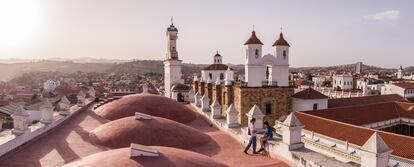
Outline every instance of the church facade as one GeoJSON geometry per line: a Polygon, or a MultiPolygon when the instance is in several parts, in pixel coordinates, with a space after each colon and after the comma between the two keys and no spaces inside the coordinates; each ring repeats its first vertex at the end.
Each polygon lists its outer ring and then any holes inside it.
{"type": "MultiPolygon", "coordinates": [[[[250,38],[245,43],[246,52],[245,59],[245,80],[234,80],[233,73],[229,68],[224,74],[224,83],[219,76],[214,81],[213,78],[202,74],[201,79],[195,78],[193,85],[193,90],[196,94],[195,99],[200,101],[208,99],[210,105],[217,101],[221,106],[221,116],[225,117],[227,109],[233,104],[238,113],[238,123],[241,125],[248,125],[248,118],[247,114],[252,107],[256,105],[264,114],[263,120],[273,124],[279,117],[290,114],[292,107],[292,97],[294,93],[294,89],[290,86],[288,78],[289,74],[289,44],[284,38],[281,32],[279,37],[273,45],[274,51],[274,55],[270,54],[262,55],[262,47],[263,43],[257,38],[255,31],[253,31],[250,38]]],[[[217,56],[214,56],[216,62],[217,56]]]]}

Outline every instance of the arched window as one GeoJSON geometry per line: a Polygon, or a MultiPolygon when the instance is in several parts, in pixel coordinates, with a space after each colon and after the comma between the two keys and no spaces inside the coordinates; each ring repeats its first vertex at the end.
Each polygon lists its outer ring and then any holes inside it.
{"type": "Polygon", "coordinates": [[[265,114],[268,115],[272,114],[272,106],[271,102],[267,102],[265,105],[265,114]]]}
{"type": "Polygon", "coordinates": [[[283,52],[283,57],[286,61],[287,55],[287,53],[285,49],[283,52]]]}
{"type": "Polygon", "coordinates": [[[259,56],[259,50],[257,49],[256,48],[255,53],[256,58],[260,57],[259,56]]]}
{"type": "Polygon", "coordinates": [[[269,73],[270,75],[269,66],[267,66],[266,71],[266,79],[269,79],[269,73]]]}

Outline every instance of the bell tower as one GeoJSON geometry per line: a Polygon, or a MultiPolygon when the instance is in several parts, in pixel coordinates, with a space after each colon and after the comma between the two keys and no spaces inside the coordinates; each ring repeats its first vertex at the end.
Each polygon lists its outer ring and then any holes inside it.
{"type": "Polygon", "coordinates": [[[178,36],[178,29],[174,26],[172,17],[171,20],[171,24],[167,29],[166,33],[167,39],[167,51],[166,58],[164,61],[164,96],[171,98],[172,96],[171,89],[172,85],[177,84],[183,84],[184,82],[182,78],[181,65],[182,61],[180,60],[179,59],[177,49],[177,43],[176,43],[178,36]]]}
{"type": "Polygon", "coordinates": [[[262,81],[264,81],[266,77],[265,73],[266,69],[264,68],[267,68],[263,66],[260,61],[262,57],[262,46],[263,44],[258,38],[255,31],[252,31],[250,38],[245,42],[246,53],[245,70],[245,80],[247,83],[248,87],[261,87],[262,85],[262,81]]]}
{"type": "Polygon", "coordinates": [[[276,65],[273,69],[272,67],[273,76],[273,80],[276,81],[278,86],[289,86],[289,51],[290,45],[284,38],[282,31],[279,35],[278,39],[275,41],[273,45],[272,45],[274,49],[274,53],[276,57],[276,65]]]}

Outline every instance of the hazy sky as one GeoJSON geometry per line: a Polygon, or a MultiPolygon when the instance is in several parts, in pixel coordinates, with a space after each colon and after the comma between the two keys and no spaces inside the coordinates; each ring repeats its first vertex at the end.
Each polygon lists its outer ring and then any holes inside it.
{"type": "Polygon", "coordinates": [[[166,41],[165,32],[170,23],[170,17],[174,15],[174,23],[179,29],[178,49],[180,58],[185,62],[200,63],[212,63],[212,57],[217,49],[222,54],[224,63],[244,63],[244,43],[250,35],[254,24],[258,36],[264,44],[264,53],[271,53],[271,45],[276,39],[282,25],[285,37],[291,45],[291,65],[295,67],[302,66],[314,66],[353,63],[361,61],[367,64],[389,67],[414,65],[413,45],[414,37],[414,1],[368,0],[306,0],[301,1],[251,0],[149,0],[145,1],[137,0],[0,0],[0,58],[43,58],[58,57],[69,58],[84,57],[130,59],[164,59],[166,51],[166,41]]]}

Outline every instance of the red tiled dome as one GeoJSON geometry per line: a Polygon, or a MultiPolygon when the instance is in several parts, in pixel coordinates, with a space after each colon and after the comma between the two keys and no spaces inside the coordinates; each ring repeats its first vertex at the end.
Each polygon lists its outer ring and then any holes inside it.
{"type": "Polygon", "coordinates": [[[189,151],[174,148],[166,147],[160,147],[154,146],[160,153],[158,157],[140,157],[130,158],[130,148],[123,148],[112,150],[106,151],[99,153],[93,154],[82,159],[65,165],[65,167],[110,167],[117,166],[140,167],[226,167],[226,165],[216,161],[207,156],[197,153],[189,151]]]}
{"type": "Polygon", "coordinates": [[[133,116],[111,121],[96,128],[90,132],[90,138],[91,142],[113,148],[129,147],[130,143],[135,143],[145,145],[152,145],[174,147],[187,149],[186,148],[198,147],[205,144],[210,141],[210,137],[196,129],[180,123],[159,117],[153,117],[153,119],[147,120],[136,120],[134,116],[133,116]]]}
{"type": "Polygon", "coordinates": [[[131,95],[125,96],[118,100],[113,101],[98,108],[95,112],[102,117],[109,120],[115,120],[121,118],[135,115],[135,112],[139,112],[143,113],[176,121],[182,123],[188,123],[196,119],[196,114],[185,106],[169,98],[157,95],[147,94],[135,94],[131,95]]]}

